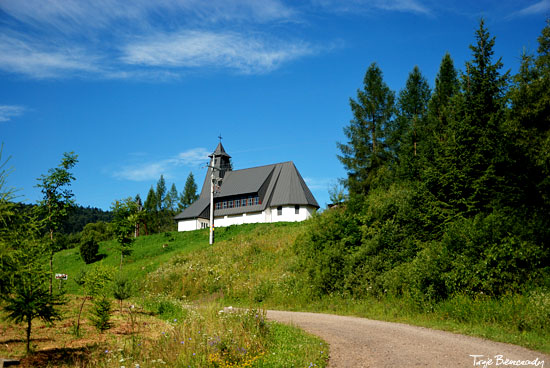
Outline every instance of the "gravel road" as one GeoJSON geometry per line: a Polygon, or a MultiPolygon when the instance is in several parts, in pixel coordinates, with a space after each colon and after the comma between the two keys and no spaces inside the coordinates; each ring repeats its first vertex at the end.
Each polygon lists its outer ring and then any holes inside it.
{"type": "Polygon", "coordinates": [[[550,356],[513,345],[494,342],[478,338],[403,324],[378,321],[361,318],[314,313],[275,311],[269,310],[266,315],[269,319],[299,327],[324,339],[330,346],[330,358],[328,366],[332,368],[349,367],[449,367],[545,367],[550,368],[550,356]]]}

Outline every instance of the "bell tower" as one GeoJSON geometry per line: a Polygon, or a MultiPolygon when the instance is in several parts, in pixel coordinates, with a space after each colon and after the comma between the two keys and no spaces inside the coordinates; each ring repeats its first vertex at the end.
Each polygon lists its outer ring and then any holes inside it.
{"type": "Polygon", "coordinates": [[[220,140],[220,142],[213,153],[209,156],[211,159],[210,166],[214,168],[214,178],[219,179],[223,179],[226,171],[232,171],[230,160],[231,156],[227,154],[220,140]]]}

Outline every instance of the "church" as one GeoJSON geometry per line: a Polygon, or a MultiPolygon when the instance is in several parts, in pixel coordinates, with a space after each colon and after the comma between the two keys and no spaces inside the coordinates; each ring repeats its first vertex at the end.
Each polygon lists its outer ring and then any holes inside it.
{"type": "Polygon", "coordinates": [[[188,231],[210,227],[210,205],[213,187],[214,215],[214,227],[221,227],[249,223],[266,223],[286,221],[302,221],[308,219],[320,207],[292,161],[238,170],[232,170],[230,158],[220,141],[214,152],[210,156],[210,162],[199,198],[181,213],[174,217],[178,225],[178,231],[188,231]]]}

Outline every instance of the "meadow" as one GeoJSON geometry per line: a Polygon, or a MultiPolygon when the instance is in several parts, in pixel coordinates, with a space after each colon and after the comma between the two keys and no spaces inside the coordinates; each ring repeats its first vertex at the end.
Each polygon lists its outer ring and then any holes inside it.
{"type": "MultiPolygon", "coordinates": [[[[456,296],[434,304],[428,310],[409,297],[381,297],[367,296],[359,298],[341,294],[318,295],[313,291],[300,267],[300,261],[295,248],[296,240],[306,232],[309,223],[252,224],[216,229],[216,244],[208,246],[208,230],[181,233],[169,232],[136,238],[131,255],[124,258],[122,273],[128,277],[133,287],[132,297],[119,303],[112,300],[112,327],[101,334],[89,322],[92,303],[85,301],[80,334],[75,335],[74,326],[85,291],[77,282],[80,274],[101,268],[117,273],[120,257],[113,240],[100,243],[100,260],[87,266],[80,257],[78,248],[57,252],[54,263],[55,272],[68,274],[68,281],[57,281],[56,288],[66,289],[69,302],[64,308],[64,319],[52,325],[37,323],[33,333],[33,353],[22,361],[23,366],[35,366],[36,362],[50,361],[49,366],[78,367],[92,366],[109,367],[291,367],[326,366],[329,348],[322,341],[295,328],[265,321],[265,309],[277,309],[324,312],[406,323],[467,334],[520,345],[544,352],[550,352],[550,297],[542,290],[521,294],[512,294],[497,298],[486,296],[456,296]]],[[[23,327],[3,324],[0,356],[21,358],[24,354],[23,327]]]]}

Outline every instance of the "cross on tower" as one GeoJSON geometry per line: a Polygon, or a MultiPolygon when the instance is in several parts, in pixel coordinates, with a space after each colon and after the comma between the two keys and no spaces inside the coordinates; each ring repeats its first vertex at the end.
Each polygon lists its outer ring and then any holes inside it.
{"type": "Polygon", "coordinates": [[[223,137],[221,136],[221,132],[220,135],[218,137],[220,141],[220,144],[223,137]]]}

